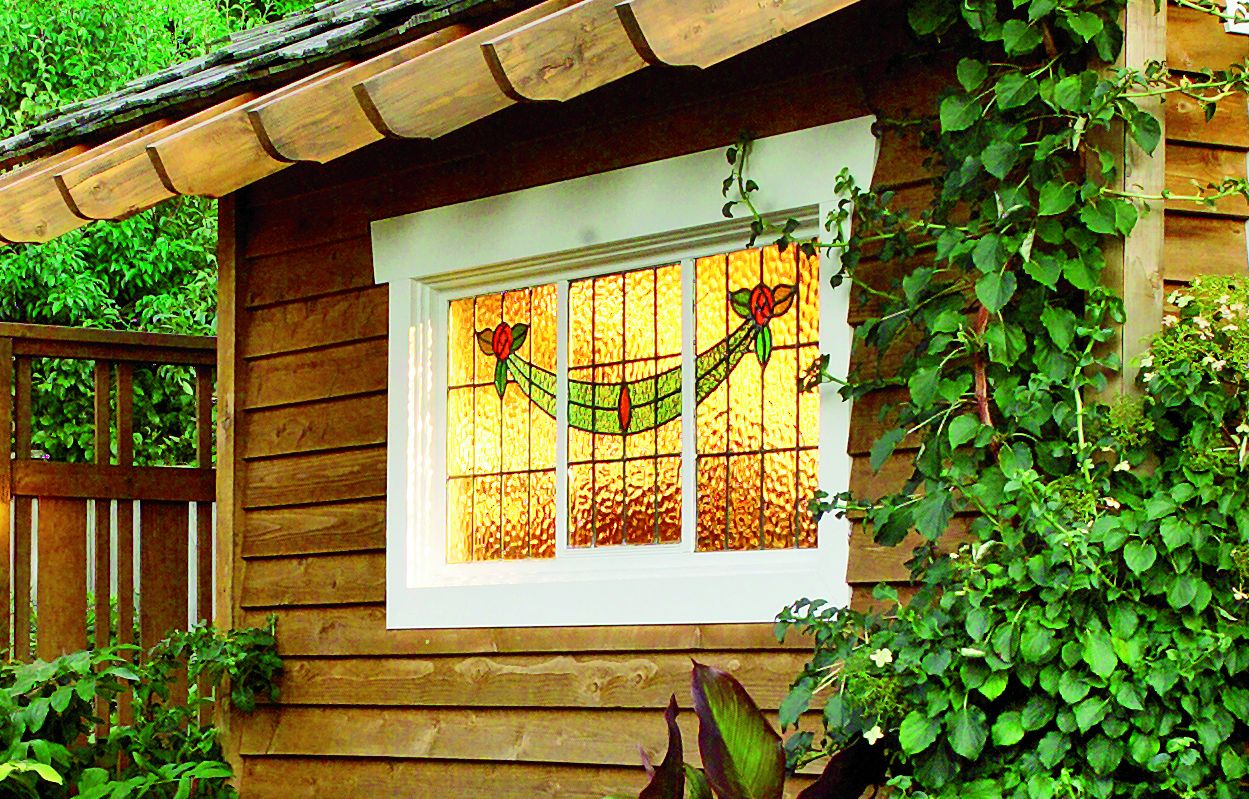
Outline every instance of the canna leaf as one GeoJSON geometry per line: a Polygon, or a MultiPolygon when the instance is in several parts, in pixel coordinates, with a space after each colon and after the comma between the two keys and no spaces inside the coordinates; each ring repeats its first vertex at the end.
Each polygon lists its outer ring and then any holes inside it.
{"type": "Polygon", "coordinates": [[[858,743],[832,755],[820,777],[813,783],[798,794],[797,799],[858,799],[868,788],[884,782],[886,765],[882,750],[858,743]]]}
{"type": "Polygon", "coordinates": [[[681,735],[676,723],[678,708],[676,697],[673,695],[665,712],[665,719],[668,729],[668,745],[666,755],[657,769],[649,769],[651,780],[639,795],[638,799],[684,799],[686,788],[686,769],[683,759],[683,747],[681,735]]]}
{"type": "Polygon", "coordinates": [[[692,689],[695,711],[699,719],[699,744],[708,783],[720,799],[780,799],[784,788],[785,757],[781,739],[740,683],[727,673],[695,662],[693,672],[692,689]]]}

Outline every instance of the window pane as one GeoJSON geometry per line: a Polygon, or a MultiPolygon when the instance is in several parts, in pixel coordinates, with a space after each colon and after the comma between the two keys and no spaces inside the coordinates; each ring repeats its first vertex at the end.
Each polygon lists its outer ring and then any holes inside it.
{"type": "Polygon", "coordinates": [[[801,379],[818,357],[819,259],[801,254],[796,246],[781,250],[774,246],[697,259],[695,266],[696,434],[699,484],[697,548],[703,551],[815,547],[815,524],[807,505],[817,488],[818,394],[801,390],[801,379]]]}
{"type": "Polygon", "coordinates": [[[672,543],[680,540],[681,366],[681,265],[667,265],[578,280],[569,284],[569,349],[570,353],[568,423],[569,547],[581,547],[672,543]]]}
{"type": "Polygon", "coordinates": [[[448,560],[454,563],[506,559],[554,557],[555,378],[556,362],[556,286],[545,286],[455,300],[449,305],[449,371],[447,407],[448,560]]]}

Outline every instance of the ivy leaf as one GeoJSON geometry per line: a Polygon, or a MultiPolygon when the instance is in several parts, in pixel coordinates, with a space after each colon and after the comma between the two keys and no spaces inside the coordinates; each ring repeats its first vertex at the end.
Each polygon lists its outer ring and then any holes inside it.
{"type": "Polygon", "coordinates": [[[1096,774],[1103,775],[1108,774],[1117,768],[1122,758],[1123,750],[1123,745],[1117,741],[1113,741],[1103,735],[1097,735],[1088,745],[1086,751],[1088,761],[1096,774]]]}
{"type": "Polygon", "coordinates": [[[911,401],[915,406],[924,407],[930,405],[935,397],[941,376],[941,368],[935,365],[916,370],[908,380],[908,385],[911,401]]]}
{"type": "Polygon", "coordinates": [[[1038,95],[1039,89],[1036,80],[1018,72],[1008,72],[1002,76],[994,87],[994,91],[998,108],[1004,111],[1025,105],[1038,95]]]}
{"type": "Polygon", "coordinates": [[[975,288],[976,296],[990,313],[997,313],[1001,311],[1013,296],[1017,287],[1017,280],[1013,272],[1008,271],[1001,273],[990,273],[982,276],[977,282],[975,288]]]}
{"type": "Polygon", "coordinates": [[[1082,38],[1086,42],[1090,41],[1103,30],[1103,20],[1094,13],[1088,11],[1072,14],[1067,17],[1067,22],[1072,31],[1082,38]]]}
{"type": "Polygon", "coordinates": [[[1006,261],[1006,254],[1004,249],[1001,245],[1001,237],[995,233],[988,233],[977,241],[972,253],[973,264],[981,271],[987,273],[999,271],[1006,261]]]}
{"type": "Polygon", "coordinates": [[[1124,559],[1129,568],[1137,574],[1142,574],[1152,567],[1157,557],[1156,549],[1149,543],[1138,540],[1133,540],[1124,547],[1124,559]]]}
{"type": "Polygon", "coordinates": [[[1118,664],[1118,658],[1115,653],[1110,635],[1103,630],[1092,630],[1085,635],[1081,655],[1095,675],[1105,678],[1111,676],[1118,664]]]}
{"type": "Polygon", "coordinates": [[[1069,182],[1050,181],[1040,187],[1038,201],[1038,215],[1043,216],[1051,216],[1061,214],[1070,208],[1076,199],[1076,186],[1069,182]]]}
{"type": "Polygon", "coordinates": [[[1180,610],[1189,605],[1197,595],[1197,584],[1195,579],[1187,574],[1177,574],[1173,578],[1167,593],[1167,601],[1173,609],[1180,610]]]}
{"type": "Polygon", "coordinates": [[[1014,143],[1007,141],[993,141],[981,152],[981,161],[986,171],[993,176],[999,179],[1005,179],[1017,161],[1018,155],[1018,148],[1014,143]]]}
{"type": "Polygon", "coordinates": [[[955,710],[948,715],[947,720],[950,747],[957,754],[968,760],[975,760],[981,753],[988,737],[985,714],[980,708],[972,706],[955,710]]]}
{"type": "Polygon", "coordinates": [[[1054,645],[1054,635],[1049,629],[1029,622],[1025,627],[1021,635],[1020,646],[1021,653],[1025,661],[1029,663],[1040,663],[1047,659],[1051,653],[1054,645]]]}
{"type": "Polygon", "coordinates": [[[908,755],[916,755],[928,749],[936,740],[940,732],[940,722],[926,713],[916,710],[910,712],[903,721],[899,730],[899,742],[904,753],[908,755]]]}
{"type": "Polygon", "coordinates": [[[951,447],[956,449],[974,438],[978,432],[981,425],[979,419],[971,415],[962,415],[953,419],[949,424],[948,435],[951,447]]]}
{"type": "Polygon", "coordinates": [[[1026,261],[1023,266],[1025,273],[1041,284],[1051,289],[1056,288],[1057,282],[1062,275],[1062,261],[1050,254],[1043,254],[1034,259],[1026,261]]]}
{"type": "Polygon", "coordinates": [[[1054,104],[1060,109],[1067,110],[1076,110],[1084,106],[1084,85],[1080,75],[1070,75],[1055,83],[1053,91],[1054,104]]]}
{"type": "Polygon", "coordinates": [[[941,102],[939,114],[942,132],[949,133],[965,130],[973,125],[980,118],[981,109],[974,99],[968,95],[952,95],[947,97],[941,102]]]}
{"type": "Polygon", "coordinates": [[[906,430],[899,428],[893,428],[882,434],[873,444],[870,451],[870,464],[873,472],[879,472],[906,434],[906,430]]]}
{"type": "Polygon", "coordinates": [[[1077,321],[1075,315],[1068,310],[1047,305],[1041,312],[1041,321],[1050,337],[1059,349],[1066,350],[1071,346],[1073,340],[1077,321]]]}
{"type": "Polygon", "coordinates": [[[952,495],[947,492],[935,492],[926,496],[918,504],[915,514],[914,521],[917,531],[930,541],[938,540],[948,529],[953,512],[952,503],[952,495]]]}
{"type": "Polygon", "coordinates": [[[1002,27],[1003,44],[1008,54],[1013,55],[1026,54],[1041,44],[1042,38],[1041,33],[1035,28],[1020,20],[1011,19],[1007,21],[1002,27]]]}
{"type": "Polygon", "coordinates": [[[1011,746],[1021,741],[1026,732],[1021,720],[1021,714],[1017,711],[1009,711],[1000,715],[993,725],[991,732],[994,744],[998,746],[1011,746]]]}
{"type": "Polygon", "coordinates": [[[988,73],[987,67],[983,62],[969,58],[964,58],[959,61],[956,70],[958,79],[965,91],[970,92],[976,89],[987,79],[988,73]]]}
{"type": "Polygon", "coordinates": [[[1189,544],[1192,539],[1192,529],[1183,519],[1171,516],[1162,520],[1160,524],[1160,533],[1163,541],[1167,548],[1168,552],[1172,552],[1182,546],[1189,544]]]}

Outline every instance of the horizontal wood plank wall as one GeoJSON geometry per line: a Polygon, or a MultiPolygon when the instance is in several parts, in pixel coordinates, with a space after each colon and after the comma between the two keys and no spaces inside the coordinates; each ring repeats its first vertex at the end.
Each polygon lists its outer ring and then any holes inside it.
{"type": "MultiPolygon", "coordinates": [[[[436,142],[384,142],[324,167],[295,166],[236,196],[236,318],[226,350],[237,351],[235,371],[221,383],[238,386],[234,451],[237,624],[258,623],[277,613],[279,647],[288,661],[281,702],[253,716],[231,719],[242,762],[244,799],[306,797],[598,797],[613,791],[637,791],[643,781],[635,743],[661,748],[663,705],[673,692],[687,707],[690,657],[736,672],[764,707],[774,711],[806,657],[800,639],[777,645],[769,625],[717,625],[680,627],[389,631],[385,628],[384,531],[387,294],[373,283],[368,220],[731,143],[745,127],[762,136],[869,113],[882,82],[924,80],[927,105],[943,79],[915,61],[902,72],[868,60],[906,47],[901,13],[890,3],[891,24],[882,27],[880,6],[851,10],[707,72],[652,70],[564,106],[520,107],[436,142]],[[868,32],[879,45],[869,56],[856,46],[868,32]]],[[[880,180],[906,188],[923,178],[913,140],[887,138],[881,153],[880,180]]],[[[899,552],[877,552],[857,540],[850,578],[863,586],[904,575],[899,552]]],[[[875,412],[866,404],[856,412],[853,451],[861,457],[874,439],[875,412]]],[[[854,473],[866,491],[899,474],[896,465],[883,477],[864,474],[862,463],[854,473]]],[[[695,749],[687,716],[687,747],[695,749]]]]}
{"type": "MultiPolygon", "coordinates": [[[[1176,194],[1194,194],[1195,184],[1217,183],[1227,177],[1245,178],[1249,144],[1249,110],[1243,96],[1233,96],[1220,103],[1214,118],[1208,122],[1197,104],[1184,98],[1170,99],[1166,105],[1166,187],[1176,194]]],[[[1177,200],[1166,202],[1163,276],[1168,292],[1204,274],[1245,275],[1249,268],[1249,255],[1246,248],[1246,222],[1249,218],[1249,204],[1237,196],[1220,202],[1215,209],[1177,200]]],[[[1224,32],[1221,22],[1208,14],[1171,5],[1168,9],[1167,62],[1173,68],[1195,74],[1204,68],[1224,69],[1249,57],[1249,36],[1224,32]]]]}

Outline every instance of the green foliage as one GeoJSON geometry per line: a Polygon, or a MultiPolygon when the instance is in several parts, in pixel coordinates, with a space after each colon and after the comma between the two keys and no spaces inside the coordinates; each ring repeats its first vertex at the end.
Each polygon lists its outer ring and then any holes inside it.
{"type": "MultiPolygon", "coordinates": [[[[784,793],[786,760],[780,737],[743,687],[731,674],[694,662],[690,692],[699,724],[698,741],[703,770],[683,763],[683,741],[677,724],[678,704],[674,694],[664,715],[668,730],[668,747],[664,760],[655,768],[642,753],[650,779],[637,799],[780,799],[784,793]]],[[[797,799],[857,799],[880,773],[881,760],[864,745],[852,747],[832,758],[819,779],[800,793],[797,799]]]]}
{"type": "MultiPolygon", "coordinates": [[[[0,319],[6,321],[208,335],[216,331],[216,203],[200,198],[180,198],[121,222],[94,224],[43,245],[0,249],[0,319]]],[[[207,52],[215,40],[309,3],[305,0],[171,0],[159,3],[118,3],[113,0],[0,0],[0,138],[25,130],[67,104],[114,91],[132,79],[207,52]]],[[[83,461],[92,457],[90,362],[44,361],[35,363],[32,398],[34,411],[33,448],[59,460],[83,461]]],[[[191,463],[194,456],[194,400],[189,370],[163,367],[136,373],[135,453],[141,463],[191,463]]]]}
{"type": "MultiPolygon", "coordinates": [[[[857,329],[862,350],[900,358],[902,367],[884,376],[871,359],[841,390],[851,399],[888,386],[906,387],[909,397],[887,416],[897,423],[872,446],[871,463],[877,470],[911,440],[914,471],[901,492],[868,504],[848,494],[814,501],[817,512],[859,511],[877,542],[893,546],[915,529],[926,539],[910,561],[918,591],[905,603],[888,587],[877,589],[881,612],[859,613],[803,599],[781,615],[779,633],[796,626],[814,636],[815,654],[782,708],[782,725],[792,725],[817,693],[830,691],[821,737],[799,732],[787,744],[794,765],[867,743],[886,757],[894,797],[1049,799],[1053,797],[1232,797],[1244,795],[1249,708],[1249,591],[1249,397],[1249,295],[1242,280],[1206,280],[1170,299],[1180,309],[1142,358],[1139,399],[1101,402],[1121,366],[1110,343],[1124,318],[1123,304],[1104,282],[1106,245],[1130,232],[1150,204],[1173,198],[1205,204],[1249,191],[1243,177],[1201,186],[1188,198],[1125,192],[1110,143],[1119,129],[1148,154],[1160,144],[1160,125],[1137,100],[1185,95],[1213,115],[1222,96],[1247,90],[1245,64],[1194,79],[1174,76],[1156,62],[1141,69],[1109,68],[1121,52],[1123,0],[912,0],[908,16],[915,31],[964,56],[931,118],[891,122],[920,126],[935,169],[934,200],[921,214],[892,210],[892,194],[864,191],[843,175],[837,187],[845,199],[828,221],[845,279],[881,300],[881,313],[857,329]],[[896,264],[900,275],[888,293],[858,277],[866,253],[896,264]],[[971,542],[952,552],[940,542],[956,514],[970,518],[971,542]]],[[[754,233],[788,241],[790,228],[769,229],[749,198],[757,188],[744,179],[748,145],[730,152],[734,173],[724,185],[754,216],[754,233]]]]}
{"type": "Polygon", "coordinates": [[[215,692],[228,685],[233,706],[246,712],[254,708],[258,696],[276,697],[275,677],[281,668],[271,626],[267,629],[249,629],[219,634],[204,626],[173,634],[135,663],[136,647],[113,647],[69,654],[51,662],[0,666],[0,750],[0,797],[81,797],[88,799],[139,797],[184,799],[190,795],[223,799],[237,795],[226,782],[232,771],[223,761],[215,729],[200,720],[215,700],[215,692]],[[119,724],[118,701],[130,696],[134,721],[119,724]],[[175,700],[175,684],[189,685],[187,701],[175,700]],[[102,721],[97,709],[109,709],[102,721]]]}

